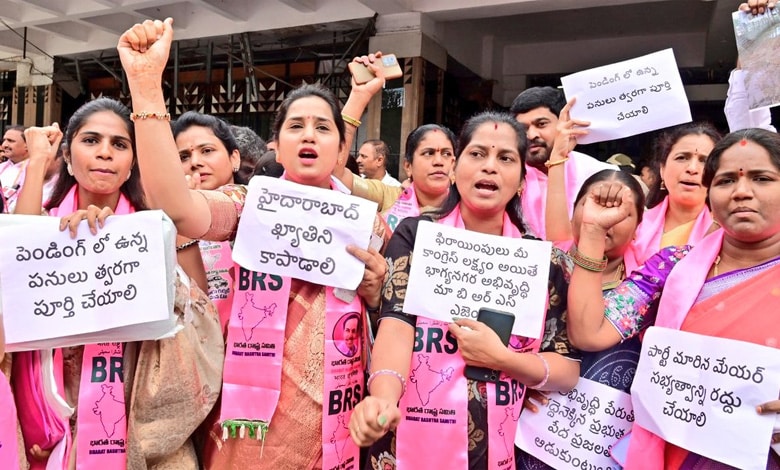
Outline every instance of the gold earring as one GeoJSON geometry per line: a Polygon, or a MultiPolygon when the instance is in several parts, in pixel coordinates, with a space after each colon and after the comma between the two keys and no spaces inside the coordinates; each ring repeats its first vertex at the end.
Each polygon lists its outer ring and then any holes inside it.
{"type": "Polygon", "coordinates": [[[232,169],[233,173],[237,173],[239,171],[239,167],[233,167],[232,169]]]}
{"type": "Polygon", "coordinates": [[[74,173],[73,172],[72,164],[69,162],[68,161],[66,168],[67,171],[70,176],[73,176],[74,173]]]}

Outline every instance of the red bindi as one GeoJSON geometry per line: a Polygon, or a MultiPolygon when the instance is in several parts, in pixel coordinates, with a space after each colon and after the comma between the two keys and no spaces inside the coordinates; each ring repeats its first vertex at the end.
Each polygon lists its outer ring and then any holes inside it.
{"type": "Polygon", "coordinates": [[[744,172],[742,168],[739,168],[738,173],[738,174],[740,177],[744,176],[744,172]]]}
{"type": "Polygon", "coordinates": [[[742,146],[746,146],[747,144],[747,140],[743,138],[742,140],[741,138],[740,145],[742,146]]]}
{"type": "Polygon", "coordinates": [[[494,123],[494,130],[497,130],[498,126],[498,124],[496,123],[494,123]]]}

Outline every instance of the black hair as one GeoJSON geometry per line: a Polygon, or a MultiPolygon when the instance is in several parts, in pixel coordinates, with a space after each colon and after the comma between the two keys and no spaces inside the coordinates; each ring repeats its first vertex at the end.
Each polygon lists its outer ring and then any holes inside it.
{"type": "Polygon", "coordinates": [[[324,100],[330,106],[333,118],[339,134],[341,144],[345,144],[345,126],[344,121],[341,115],[340,107],[333,93],[320,85],[314,84],[305,84],[289,92],[280,106],[273,125],[273,130],[274,140],[278,139],[281,128],[286,118],[290,106],[299,99],[310,97],[318,97],[324,100]]]}
{"type": "Polygon", "coordinates": [[[550,87],[535,87],[524,90],[513,101],[510,107],[510,113],[514,116],[521,113],[525,113],[537,108],[542,107],[548,108],[555,116],[559,116],[561,111],[566,104],[564,94],[560,90],[550,87]]]}
{"type": "Polygon", "coordinates": [[[418,127],[409,134],[406,141],[404,158],[408,163],[413,163],[414,154],[420,144],[420,142],[430,131],[441,131],[450,142],[453,148],[453,152],[455,151],[456,143],[456,136],[449,128],[436,124],[426,124],[418,127]]]}
{"type": "Polygon", "coordinates": [[[780,137],[777,133],[758,128],[749,128],[728,134],[717,143],[711,152],[709,157],[706,162],[702,179],[703,185],[709,188],[719,167],[722,154],[728,149],[743,140],[750,141],[760,146],[766,150],[769,155],[770,160],[776,169],[780,170],[780,137]]]}
{"type": "Polygon", "coordinates": [[[625,171],[619,170],[604,169],[592,175],[584,181],[576,197],[574,204],[576,206],[582,198],[586,196],[593,185],[600,182],[616,180],[629,188],[632,192],[634,196],[634,201],[637,214],[637,224],[641,223],[643,216],[645,200],[644,193],[641,186],[637,180],[632,174],[625,171]]]}

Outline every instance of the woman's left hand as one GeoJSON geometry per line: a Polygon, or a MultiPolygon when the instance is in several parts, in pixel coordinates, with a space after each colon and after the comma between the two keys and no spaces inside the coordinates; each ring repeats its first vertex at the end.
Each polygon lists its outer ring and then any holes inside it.
{"type": "Polygon", "coordinates": [[[375,308],[379,306],[381,290],[387,271],[387,265],[385,259],[376,249],[372,248],[365,250],[353,245],[348,245],[347,250],[349,253],[363,262],[365,266],[363,278],[356,292],[363,298],[369,308],[375,308]]]}
{"type": "Polygon", "coordinates": [[[500,359],[508,350],[501,341],[497,334],[488,326],[480,322],[468,319],[459,319],[454,322],[449,324],[449,332],[456,338],[460,352],[466,364],[479,367],[486,367],[492,369],[500,369],[497,365],[500,359]]]}
{"type": "Polygon", "coordinates": [[[68,228],[72,239],[76,237],[79,225],[83,220],[87,220],[90,231],[93,235],[97,234],[99,228],[103,228],[107,217],[114,214],[110,207],[105,207],[101,208],[91,204],[86,210],[82,209],[61,218],[59,229],[62,231],[68,228]]]}
{"type": "MultiPolygon", "coordinates": [[[[776,414],[780,413],[780,400],[775,400],[761,404],[757,408],[757,412],[762,415],[771,414],[776,414]]],[[[774,433],[772,437],[772,444],[780,443],[780,433],[774,433]]]]}

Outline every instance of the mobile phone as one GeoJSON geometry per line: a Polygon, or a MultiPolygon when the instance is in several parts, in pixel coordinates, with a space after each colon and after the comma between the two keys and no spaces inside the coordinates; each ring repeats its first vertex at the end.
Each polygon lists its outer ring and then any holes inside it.
{"type": "MultiPolygon", "coordinates": [[[[401,77],[404,74],[395,55],[393,54],[381,55],[380,64],[384,69],[385,73],[385,77],[387,80],[401,77]]],[[[348,67],[357,84],[363,84],[371,80],[374,76],[373,72],[367,67],[361,63],[357,62],[349,62],[348,67]]]]}
{"type": "MultiPolygon", "coordinates": [[[[485,324],[495,331],[499,338],[505,346],[508,345],[512,330],[515,320],[515,316],[511,313],[483,307],[479,309],[477,320],[485,324]]],[[[500,371],[487,368],[472,366],[466,366],[464,374],[467,378],[480,381],[489,382],[499,382],[500,371]]]]}

